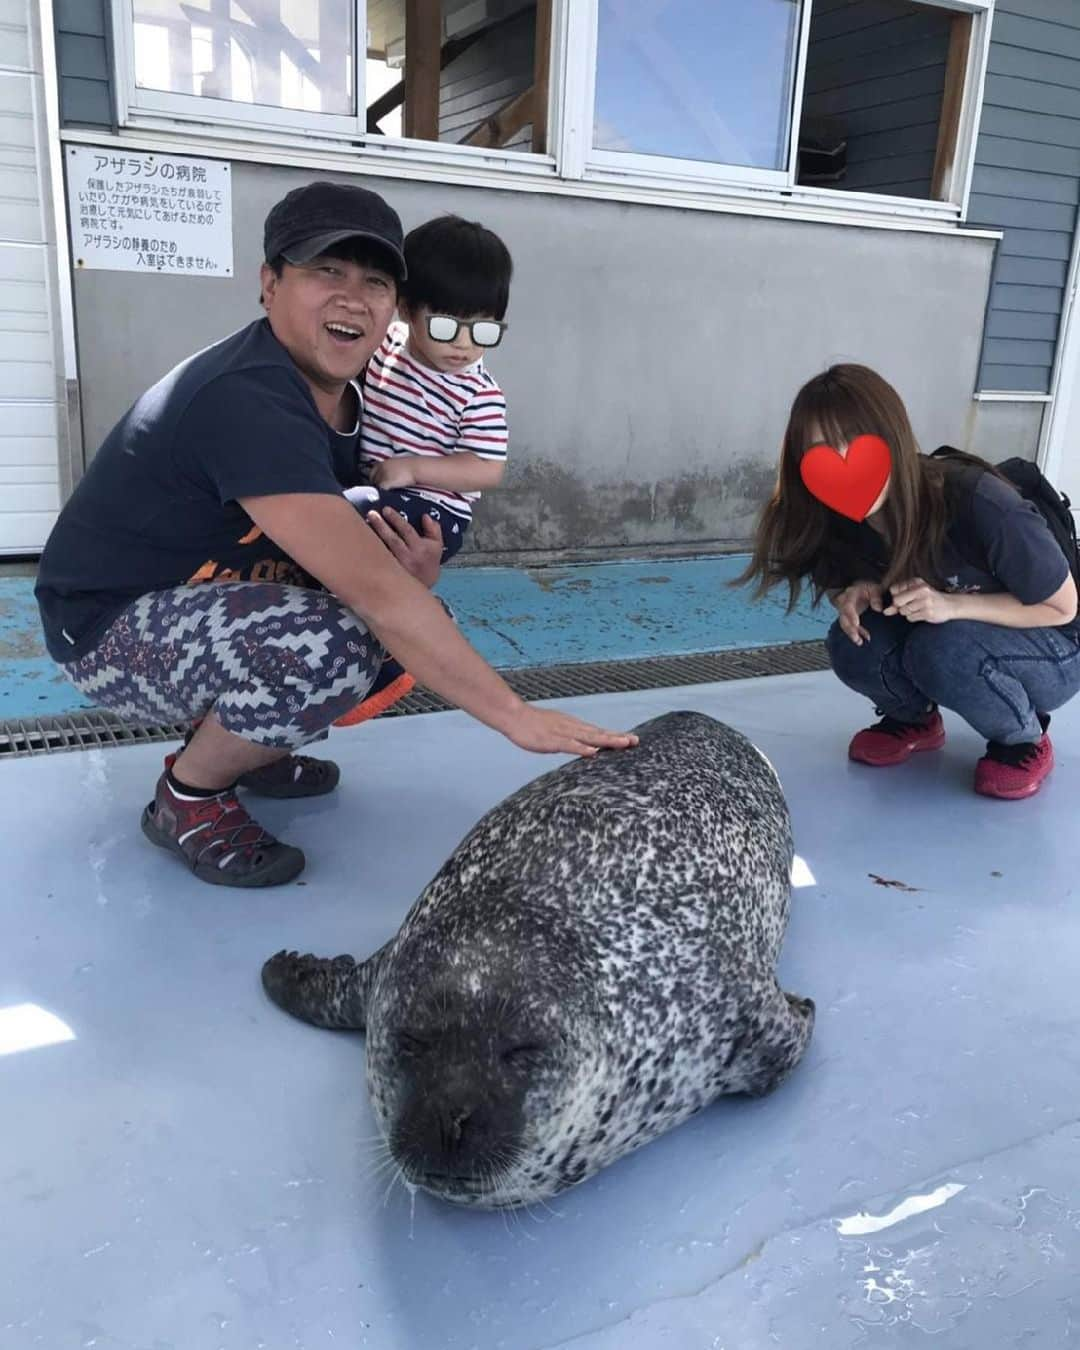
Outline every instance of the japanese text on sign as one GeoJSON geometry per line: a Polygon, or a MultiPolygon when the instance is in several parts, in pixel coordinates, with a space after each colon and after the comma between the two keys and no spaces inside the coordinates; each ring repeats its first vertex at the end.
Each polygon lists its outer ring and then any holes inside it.
{"type": "Polygon", "coordinates": [[[114,152],[102,148],[67,147],[69,222],[75,267],[206,276],[232,276],[232,218],[230,166],[218,162],[136,152],[114,152]]]}

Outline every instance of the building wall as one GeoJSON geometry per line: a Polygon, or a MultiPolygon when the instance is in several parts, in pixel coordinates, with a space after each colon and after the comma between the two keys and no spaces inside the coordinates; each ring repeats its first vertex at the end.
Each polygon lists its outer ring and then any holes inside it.
{"type": "MultiPolygon", "coordinates": [[[[998,0],[971,221],[1005,229],[988,309],[994,248],[986,241],[379,179],[371,182],[397,205],[407,227],[447,209],[484,220],[506,237],[517,263],[508,337],[490,363],[510,396],[512,451],[506,486],[481,503],[470,547],[479,557],[734,547],[744,541],[771,481],[787,407],[799,383],[833,359],[860,359],[878,367],[901,389],[925,444],[953,441],[995,458],[1036,452],[1043,405],[974,404],[975,387],[1046,389],[1080,182],[1080,119],[1051,112],[1048,105],[1080,98],[1080,5],[1073,0],[998,0]]],[[[176,361],[257,315],[254,299],[262,216],[276,198],[310,174],[237,163],[234,167],[235,279],[226,281],[80,271],[74,284],[87,453],[135,396],[176,361]]],[[[924,116],[898,119],[894,104],[878,109],[885,122],[852,135],[851,164],[867,188],[914,191],[932,166],[936,129],[930,107],[944,51],[939,17],[914,14],[901,0],[864,0],[880,31],[855,35],[835,0],[822,0],[813,36],[820,54],[896,63],[880,44],[890,28],[918,85],[924,116]]],[[[111,125],[107,0],[55,0],[62,111],[66,124],[111,125]]],[[[445,73],[442,134],[457,138],[453,117],[489,82],[482,45],[445,73]]],[[[522,32],[500,52],[514,81],[531,78],[531,33],[522,32]]],[[[809,97],[827,96],[828,72],[809,97]]]]}
{"type": "Polygon", "coordinates": [[[1068,267],[1080,199],[1080,3],[1076,0],[997,0],[968,223],[1005,230],[995,267],[979,379],[981,389],[1049,392],[1068,267]]]}
{"type": "Polygon", "coordinates": [[[965,448],[970,449],[995,463],[1012,456],[1020,456],[1034,461],[1037,456],[1045,404],[1033,402],[991,402],[977,401],[971,407],[965,448]]]}
{"type": "MultiPolygon", "coordinates": [[[[748,538],[755,513],[771,486],[786,413],[798,385],[831,361],[856,358],[879,368],[908,399],[919,436],[933,443],[966,439],[992,251],[989,240],[834,226],[381,179],[370,182],[398,208],[406,228],[446,209],[483,220],[507,239],[516,263],[507,337],[489,364],[509,394],[511,424],[511,466],[503,488],[486,496],[478,511],[471,547],[485,554],[731,546],[748,538]]],[[[225,280],[80,270],[75,285],[87,448],[92,449],[140,391],[186,355],[257,316],[256,293],[263,216],[276,199],[309,176],[302,171],[236,164],[233,171],[235,277],[225,280]]]]}

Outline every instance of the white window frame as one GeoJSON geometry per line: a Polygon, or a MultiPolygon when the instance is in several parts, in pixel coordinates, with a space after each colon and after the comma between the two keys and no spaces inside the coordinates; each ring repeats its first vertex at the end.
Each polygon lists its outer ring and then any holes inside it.
{"type": "Polygon", "coordinates": [[[784,168],[774,169],[726,164],[628,151],[615,151],[596,148],[592,144],[597,63],[599,0],[587,0],[576,7],[580,22],[591,25],[590,61],[586,74],[587,88],[585,108],[588,114],[586,133],[586,166],[590,175],[599,178],[615,175],[682,183],[720,184],[766,188],[785,188],[790,185],[797,149],[798,128],[801,114],[801,95],[812,4],[799,0],[799,19],[792,61],[791,106],[788,122],[788,152],[784,168]]]}
{"type": "Polygon", "coordinates": [[[354,6],[354,30],[353,57],[355,114],[314,113],[308,110],[255,104],[140,88],[136,84],[134,38],[134,0],[111,0],[113,48],[115,54],[117,119],[119,125],[160,125],[163,121],[208,124],[258,132],[279,130],[307,139],[355,141],[367,129],[364,81],[366,54],[366,26],[360,21],[367,11],[363,0],[354,6]]]}
{"type": "Polygon", "coordinates": [[[524,189],[549,190],[556,180],[586,195],[679,202],[689,195],[718,209],[786,211],[851,221],[904,222],[942,228],[956,227],[967,215],[995,0],[909,0],[914,4],[973,16],[956,148],[947,199],[941,201],[832,188],[799,186],[795,181],[802,102],[813,0],[802,0],[794,79],[787,168],[775,171],[592,149],[599,0],[555,0],[549,90],[549,154],[545,154],[368,135],[363,73],[366,55],[366,0],[355,0],[357,115],[346,117],[135,89],[134,79],[132,0],[110,0],[115,54],[118,126],[168,135],[183,131],[189,142],[196,123],[208,129],[202,135],[217,146],[242,145],[260,157],[280,146],[275,162],[290,163],[288,147],[296,148],[297,160],[312,153],[357,168],[367,164],[384,172],[422,168],[453,178],[497,184],[500,177],[524,189]]]}
{"type": "Polygon", "coordinates": [[[803,0],[797,49],[787,169],[774,171],[592,149],[599,0],[570,0],[566,17],[567,34],[563,50],[567,99],[562,110],[560,171],[563,176],[641,186],[665,184],[673,188],[731,195],[765,195],[774,200],[779,197],[808,206],[840,208],[856,213],[898,214],[953,221],[966,215],[995,0],[909,0],[922,7],[973,15],[954,167],[948,199],[940,201],[839,189],[802,187],[795,182],[802,103],[813,0],[803,0]]]}

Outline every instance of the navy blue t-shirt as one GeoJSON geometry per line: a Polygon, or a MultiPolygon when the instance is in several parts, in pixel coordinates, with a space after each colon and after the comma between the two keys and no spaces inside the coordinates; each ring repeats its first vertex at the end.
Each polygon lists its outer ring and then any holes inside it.
{"type": "MultiPolygon", "coordinates": [[[[947,467],[946,492],[948,516],[940,561],[940,577],[923,579],[945,592],[987,594],[1008,592],[1027,605],[1042,603],[1062,587],[1071,569],[1041,512],[1009,483],[992,473],[980,472],[972,482],[963,469],[947,467]]],[[[840,522],[830,557],[818,577],[828,590],[848,585],[859,579],[880,580],[888,568],[887,546],[881,535],[866,523],[840,522]]]]}
{"type": "Polygon", "coordinates": [[[356,425],[350,433],[336,432],[321,416],[306,382],[263,318],[180,364],[142,396],[111,431],[58,518],[41,557],[36,588],[49,653],[59,662],[71,662],[92,650],[114,618],[133,600],[144,593],[202,581],[258,580],[311,585],[297,564],[257,528],[236,501],[240,497],[292,493],[340,494],[361,480],[358,464],[359,394],[356,425]]]}

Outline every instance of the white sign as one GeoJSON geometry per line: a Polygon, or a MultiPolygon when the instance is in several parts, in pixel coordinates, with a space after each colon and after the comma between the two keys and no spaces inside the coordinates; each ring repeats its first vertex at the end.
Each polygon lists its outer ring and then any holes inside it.
{"type": "Polygon", "coordinates": [[[75,267],[198,276],[229,276],[233,275],[231,180],[229,165],[216,161],[92,147],[68,146],[66,152],[70,235],[75,267]]]}

